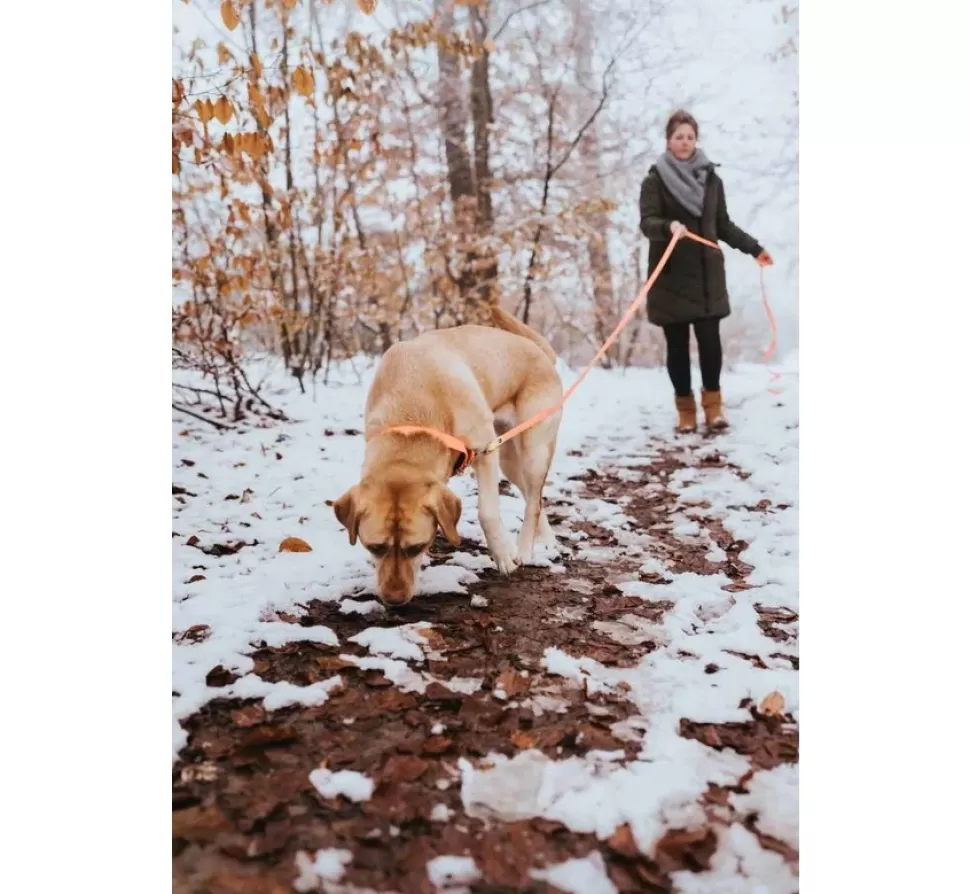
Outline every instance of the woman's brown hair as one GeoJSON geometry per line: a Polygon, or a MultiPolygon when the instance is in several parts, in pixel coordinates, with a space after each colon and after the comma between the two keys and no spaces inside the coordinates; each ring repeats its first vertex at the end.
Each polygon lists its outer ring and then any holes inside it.
{"type": "Polygon", "coordinates": [[[670,117],[666,125],[666,139],[669,140],[672,136],[675,130],[682,124],[689,124],[693,129],[695,134],[695,138],[699,137],[699,127],[695,118],[685,110],[681,109],[674,112],[670,117]]]}

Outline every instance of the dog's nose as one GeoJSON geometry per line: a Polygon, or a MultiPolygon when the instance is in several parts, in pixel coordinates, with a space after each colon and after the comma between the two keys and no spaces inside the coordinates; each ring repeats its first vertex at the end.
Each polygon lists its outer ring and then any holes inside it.
{"type": "Polygon", "coordinates": [[[380,594],[381,599],[386,605],[393,606],[401,606],[407,604],[411,599],[412,595],[406,586],[391,586],[384,589],[380,594]]]}

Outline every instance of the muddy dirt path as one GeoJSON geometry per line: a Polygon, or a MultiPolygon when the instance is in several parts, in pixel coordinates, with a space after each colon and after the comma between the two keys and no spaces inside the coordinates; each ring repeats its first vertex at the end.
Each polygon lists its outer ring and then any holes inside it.
{"type": "MultiPolygon", "coordinates": [[[[472,892],[549,892],[559,890],[530,876],[530,870],[598,850],[618,891],[671,892],[673,872],[707,870],[716,847],[716,829],[736,820],[730,793],[746,791],[743,777],[733,789],[711,785],[702,800],[706,826],[666,832],[652,859],[640,854],[626,825],[605,842],[544,819],[490,823],[468,817],[462,807],[457,760],[538,749],[554,760],[595,750],[623,751],[625,761],[635,758],[644,723],[623,695],[591,694],[544,670],[541,657],[549,646],[593,658],[605,667],[632,667],[655,646],[650,640],[616,639],[617,625],[631,626],[630,616],[656,625],[673,603],[624,595],[614,582],[640,579],[661,586],[663,577],[641,571],[642,557],[625,557],[615,532],[588,522],[569,522],[565,506],[549,506],[553,527],[583,539],[567,544],[564,574],[544,568],[522,568],[509,580],[486,570],[469,589],[478,607],[469,607],[469,594],[428,596],[393,614],[349,614],[336,603],[309,602],[303,615],[281,618],[296,624],[325,624],[339,636],[339,648],[304,642],[255,650],[256,673],[264,679],[306,685],[340,675],[344,683],[323,705],[266,712],[258,700],[214,700],[185,724],[190,739],[173,771],[174,890],[186,894],[278,894],[293,890],[298,852],[343,847],[354,854],[338,889],[433,893],[426,864],[438,854],[473,856],[483,878],[469,887],[472,892]],[[389,665],[349,639],[367,628],[431,622],[423,645],[425,678],[409,688],[389,665]],[[377,783],[370,800],[322,797],[310,782],[310,772],[321,766],[364,773],[377,783]],[[596,554],[599,546],[612,560],[579,558],[596,554]]],[[[712,561],[708,547],[679,539],[663,527],[678,498],[666,484],[685,463],[685,452],[664,444],[648,464],[590,471],[580,481],[582,496],[622,505],[631,531],[650,531],[666,565],[675,571],[727,575],[729,592],[747,590],[750,568],[738,558],[747,545],[734,540],[714,518],[699,521],[724,558],[712,561]]],[[[790,718],[764,717],[750,704],[748,721],[720,724],[681,721],[679,735],[747,756],[753,771],[798,761],[798,735],[790,718]]],[[[797,614],[757,607],[762,630],[779,643],[779,655],[798,667],[784,647],[794,639],[797,614]]],[[[747,828],[797,870],[797,852],[760,831],[749,817],[747,828]]],[[[225,685],[235,677],[220,667],[210,670],[210,685],[225,685]]],[[[743,475],[716,454],[701,461],[743,475]]],[[[445,562],[452,548],[440,540],[433,561],[445,562]]],[[[479,544],[462,543],[462,552],[482,554],[479,544]]],[[[749,511],[770,512],[773,506],[764,501],[749,511]]],[[[760,656],[739,654],[758,667],[760,656]]]]}

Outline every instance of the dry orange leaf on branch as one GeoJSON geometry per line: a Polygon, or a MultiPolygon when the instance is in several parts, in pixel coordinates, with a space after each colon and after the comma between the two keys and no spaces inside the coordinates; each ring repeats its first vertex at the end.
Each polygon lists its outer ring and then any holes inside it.
{"type": "Polygon", "coordinates": [[[210,119],[214,116],[214,107],[210,99],[203,100],[196,100],[193,106],[200,119],[203,124],[207,124],[210,119]]]}
{"type": "Polygon", "coordinates": [[[307,97],[313,93],[314,85],[314,77],[312,71],[304,66],[299,66],[294,70],[292,78],[292,85],[294,90],[301,95],[307,97]]]}
{"type": "Polygon", "coordinates": [[[779,717],[783,716],[785,707],[785,700],[781,693],[777,691],[773,691],[766,696],[759,707],[759,711],[762,715],[775,717],[779,717]]]}
{"type": "Polygon", "coordinates": [[[294,537],[287,537],[279,544],[279,552],[309,552],[313,550],[308,543],[300,538],[294,537]]]}
{"type": "Polygon", "coordinates": [[[224,23],[229,30],[233,30],[239,25],[240,21],[239,15],[233,3],[229,0],[224,0],[220,8],[221,17],[224,23]]]}
{"type": "Polygon", "coordinates": [[[375,11],[377,4],[377,0],[356,0],[357,5],[362,12],[366,14],[371,14],[375,11]]]}
{"type": "Polygon", "coordinates": [[[233,114],[233,104],[223,95],[213,106],[214,115],[218,121],[224,125],[227,125],[233,114]]]}

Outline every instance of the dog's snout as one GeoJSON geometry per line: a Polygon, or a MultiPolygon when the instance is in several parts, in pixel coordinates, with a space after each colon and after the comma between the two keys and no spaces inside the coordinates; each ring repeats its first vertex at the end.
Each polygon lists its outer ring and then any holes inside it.
{"type": "Polygon", "coordinates": [[[397,607],[402,606],[411,601],[415,591],[414,573],[409,563],[402,563],[393,557],[381,563],[378,568],[377,579],[377,591],[381,600],[385,605],[397,607]]]}
{"type": "Polygon", "coordinates": [[[390,606],[402,606],[408,603],[411,599],[412,595],[408,587],[402,585],[400,586],[392,586],[386,587],[381,590],[379,595],[383,603],[390,606]]]}

